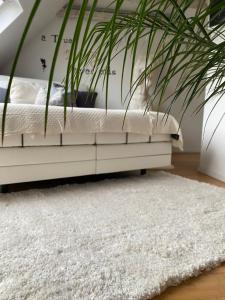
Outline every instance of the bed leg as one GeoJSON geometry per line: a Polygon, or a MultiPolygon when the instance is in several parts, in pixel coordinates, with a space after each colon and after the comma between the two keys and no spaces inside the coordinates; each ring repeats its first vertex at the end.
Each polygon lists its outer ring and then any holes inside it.
{"type": "Polygon", "coordinates": [[[0,193],[8,193],[9,192],[8,185],[0,185],[0,193]]]}
{"type": "Polygon", "coordinates": [[[142,169],[141,168],[140,175],[142,175],[142,176],[147,174],[147,170],[146,169],[142,169]]]}

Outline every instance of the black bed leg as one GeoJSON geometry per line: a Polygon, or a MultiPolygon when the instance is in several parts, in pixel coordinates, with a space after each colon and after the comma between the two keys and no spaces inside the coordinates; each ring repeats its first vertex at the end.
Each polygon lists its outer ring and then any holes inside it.
{"type": "Polygon", "coordinates": [[[0,185],[0,193],[8,193],[9,192],[8,185],[0,185]]]}
{"type": "Polygon", "coordinates": [[[141,169],[140,174],[142,175],[146,175],[147,174],[147,170],[145,169],[141,169]]]}

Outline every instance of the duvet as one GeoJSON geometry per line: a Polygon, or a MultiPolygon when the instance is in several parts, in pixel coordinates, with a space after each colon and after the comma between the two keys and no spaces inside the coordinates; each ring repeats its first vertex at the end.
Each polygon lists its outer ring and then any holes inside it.
{"type": "MultiPolygon", "coordinates": [[[[147,135],[160,134],[170,134],[173,138],[173,145],[181,149],[183,148],[183,143],[182,134],[178,123],[174,117],[163,113],[151,112],[144,114],[143,111],[137,110],[130,110],[126,112],[125,110],[119,110],[92,108],[67,108],[66,117],[66,122],[64,125],[64,107],[49,106],[48,120],[47,125],[47,130],[46,134],[73,133],[106,133],[110,132],[119,133],[124,132],[147,135]]],[[[45,106],[41,105],[17,104],[8,104],[5,128],[5,135],[28,134],[44,134],[45,106]]],[[[0,104],[0,123],[2,120],[3,104],[0,104]]]]}

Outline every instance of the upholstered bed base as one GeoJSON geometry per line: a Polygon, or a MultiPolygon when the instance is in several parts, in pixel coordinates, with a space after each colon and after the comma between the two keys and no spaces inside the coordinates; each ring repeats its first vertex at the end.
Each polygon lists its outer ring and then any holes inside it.
{"type": "Polygon", "coordinates": [[[31,135],[15,136],[6,137],[3,147],[0,148],[0,185],[60,178],[80,176],[143,169],[162,168],[171,166],[172,143],[170,135],[147,136],[122,133],[118,134],[114,133],[101,134],[72,134],[49,136],[47,137],[31,135]]]}

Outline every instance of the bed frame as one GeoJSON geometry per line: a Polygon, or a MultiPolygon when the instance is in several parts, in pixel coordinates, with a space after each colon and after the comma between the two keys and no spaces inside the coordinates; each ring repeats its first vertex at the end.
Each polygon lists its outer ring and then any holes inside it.
{"type": "Polygon", "coordinates": [[[99,174],[136,170],[142,170],[156,168],[166,168],[171,167],[172,144],[170,135],[163,135],[151,136],[123,133],[101,133],[95,134],[92,133],[88,134],[69,134],[49,136],[45,137],[38,135],[33,135],[29,134],[25,135],[10,136],[6,137],[3,147],[0,148],[0,186],[12,184],[62,178],[99,174]]]}

